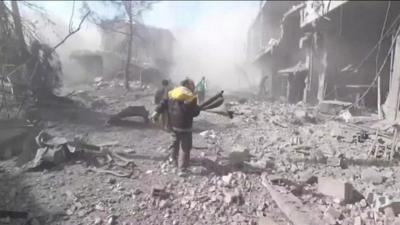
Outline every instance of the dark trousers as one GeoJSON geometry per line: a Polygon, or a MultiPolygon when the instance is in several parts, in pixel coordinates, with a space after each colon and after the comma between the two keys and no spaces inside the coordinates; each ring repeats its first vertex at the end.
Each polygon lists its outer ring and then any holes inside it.
{"type": "Polygon", "coordinates": [[[192,146],[192,132],[178,132],[174,131],[170,134],[172,134],[172,143],[170,147],[171,153],[171,157],[175,164],[180,168],[185,169],[189,166],[190,158],[190,153],[192,146]],[[181,149],[181,152],[178,150],[181,149]]]}
{"type": "Polygon", "coordinates": [[[169,123],[169,119],[168,112],[165,112],[161,114],[160,118],[159,123],[163,130],[164,129],[165,131],[169,131],[170,130],[169,123]]]}

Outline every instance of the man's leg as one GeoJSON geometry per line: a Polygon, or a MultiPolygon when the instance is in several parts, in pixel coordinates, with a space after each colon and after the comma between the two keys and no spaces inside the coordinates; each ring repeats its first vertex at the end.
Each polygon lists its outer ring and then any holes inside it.
{"type": "Polygon", "coordinates": [[[179,133],[175,132],[171,132],[172,143],[169,148],[171,154],[169,160],[172,161],[173,164],[177,166],[178,164],[179,149],[180,145],[180,137],[179,133]]]}
{"type": "Polygon", "coordinates": [[[204,101],[205,95],[204,91],[200,91],[202,92],[199,92],[198,96],[199,104],[202,104],[204,101]]]}
{"type": "Polygon", "coordinates": [[[166,112],[164,112],[161,117],[162,119],[162,127],[164,130],[168,130],[168,113],[166,112]]]}
{"type": "Polygon", "coordinates": [[[181,138],[181,147],[182,151],[179,158],[179,167],[184,170],[188,168],[189,167],[190,159],[190,153],[192,146],[192,133],[190,132],[185,132],[180,134],[181,138]]]}

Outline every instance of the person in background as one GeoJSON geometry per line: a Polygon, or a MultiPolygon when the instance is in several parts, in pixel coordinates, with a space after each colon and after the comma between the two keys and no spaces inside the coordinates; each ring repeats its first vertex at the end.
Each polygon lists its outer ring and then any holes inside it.
{"type": "Polygon", "coordinates": [[[201,104],[203,103],[205,98],[207,86],[206,85],[205,77],[203,76],[202,78],[196,86],[196,91],[198,99],[198,103],[201,104]]]}
{"type": "Polygon", "coordinates": [[[179,168],[179,176],[184,176],[187,172],[189,166],[190,154],[192,147],[192,132],[193,118],[200,114],[200,108],[197,104],[197,99],[194,92],[195,90],[195,83],[190,79],[186,79],[181,82],[181,84],[168,92],[168,98],[163,99],[156,108],[151,117],[152,121],[156,121],[159,116],[167,111],[169,117],[173,141],[169,148],[171,152],[171,156],[169,160],[176,166],[179,168]]]}
{"type": "MultiPolygon", "coordinates": [[[[169,81],[165,79],[163,79],[161,84],[162,84],[161,88],[158,89],[155,94],[154,99],[154,103],[157,105],[164,99],[168,98],[168,93],[171,89],[169,85],[169,81]]],[[[169,113],[165,112],[164,113],[163,112],[159,121],[158,121],[164,130],[169,131],[169,123],[168,114],[169,113]]]]}

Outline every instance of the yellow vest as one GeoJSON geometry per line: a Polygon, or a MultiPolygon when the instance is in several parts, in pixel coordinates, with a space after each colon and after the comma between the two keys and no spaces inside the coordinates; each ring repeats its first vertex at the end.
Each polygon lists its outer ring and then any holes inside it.
{"type": "Polygon", "coordinates": [[[193,101],[196,97],[195,96],[191,90],[183,86],[179,86],[175,88],[168,92],[168,97],[173,100],[175,100],[189,102],[193,101]]]}

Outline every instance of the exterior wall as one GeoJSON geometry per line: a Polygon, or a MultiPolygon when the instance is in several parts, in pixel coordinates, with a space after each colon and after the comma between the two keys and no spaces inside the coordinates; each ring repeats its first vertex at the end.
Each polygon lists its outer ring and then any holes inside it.
{"type": "MultiPolygon", "coordinates": [[[[140,67],[150,67],[158,69],[165,75],[168,75],[172,63],[173,55],[173,48],[174,38],[171,32],[168,30],[151,27],[140,25],[134,25],[134,31],[138,34],[133,37],[132,52],[132,64],[136,65],[132,71],[132,77],[138,77],[137,74],[141,72],[136,70],[140,67]]],[[[126,34],[129,33],[129,25],[123,22],[111,22],[105,25],[107,29],[101,29],[103,51],[110,52],[104,55],[104,64],[110,67],[105,69],[105,74],[109,74],[113,76],[122,69],[121,64],[123,65],[124,57],[127,53],[127,38],[126,34]]]]}
{"type": "MultiPolygon", "coordinates": [[[[388,1],[303,1],[305,7],[298,12],[292,12],[300,22],[295,26],[293,17],[287,22],[283,21],[284,28],[282,34],[280,29],[281,21],[285,12],[297,3],[286,3],[279,1],[266,1],[248,32],[248,50],[247,55],[248,61],[253,63],[260,70],[261,76],[272,75],[268,82],[269,92],[277,96],[282,95],[282,79],[276,75],[276,71],[293,65],[299,60],[307,63],[309,68],[306,96],[307,103],[316,104],[326,99],[335,99],[347,101],[354,101],[353,89],[345,86],[350,85],[370,85],[376,75],[377,67],[381,66],[392,42],[393,35],[386,35],[381,44],[379,60],[376,64],[376,52],[370,53],[380,38],[385,18],[388,1]],[[309,34],[308,44],[300,49],[294,44],[307,34],[309,34]],[[279,44],[272,53],[266,51],[272,44],[271,39],[280,39],[279,44]],[[357,72],[348,72],[342,69],[348,66],[357,67],[361,64],[357,72]],[[342,88],[335,92],[337,87],[342,88]]],[[[391,71],[390,59],[384,65],[381,76],[382,102],[384,102],[386,94],[389,90],[391,71]]],[[[386,31],[400,13],[400,3],[392,0],[386,24],[386,31]]],[[[365,98],[367,107],[372,107],[376,106],[377,93],[375,88],[371,90],[365,98]]]]}
{"type": "MultiPolygon", "coordinates": [[[[277,75],[277,71],[282,68],[284,68],[284,62],[282,62],[281,53],[276,54],[270,51],[281,39],[283,34],[281,25],[284,14],[291,9],[294,5],[297,5],[301,1],[266,1],[262,3],[262,7],[255,20],[248,31],[247,54],[247,59],[249,63],[254,65],[259,70],[252,76],[259,76],[260,80],[265,76],[269,76],[269,78],[266,82],[267,89],[269,97],[273,99],[279,98],[279,96],[286,96],[286,79],[277,75]]],[[[287,67],[292,66],[287,62],[288,63],[287,67]]],[[[296,45],[298,43],[296,39],[296,45]]]]}

